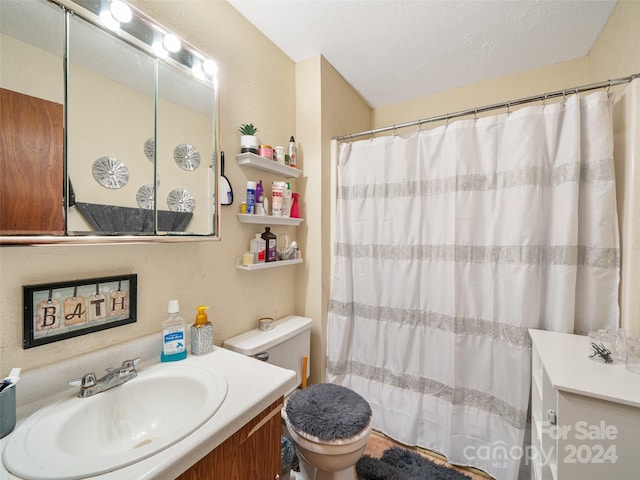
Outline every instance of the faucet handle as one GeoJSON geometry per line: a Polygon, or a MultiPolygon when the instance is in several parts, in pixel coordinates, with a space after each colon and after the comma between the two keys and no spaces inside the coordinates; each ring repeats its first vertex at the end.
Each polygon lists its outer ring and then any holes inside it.
{"type": "Polygon", "coordinates": [[[80,378],[69,381],[69,385],[74,386],[78,386],[82,388],[86,388],[91,387],[96,385],[97,381],[96,377],[94,373],[89,373],[80,378]]]}
{"type": "Polygon", "coordinates": [[[134,370],[135,366],[140,362],[140,357],[136,357],[136,358],[128,360],[123,361],[122,366],[122,368],[125,368],[130,370],[134,370]]]}

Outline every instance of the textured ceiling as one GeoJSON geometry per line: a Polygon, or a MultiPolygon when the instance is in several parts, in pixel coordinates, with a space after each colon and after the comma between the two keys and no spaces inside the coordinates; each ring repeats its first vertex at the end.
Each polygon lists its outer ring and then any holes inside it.
{"type": "Polygon", "coordinates": [[[230,4],[252,23],[296,63],[321,53],[373,108],[377,108],[442,91],[585,56],[592,47],[615,5],[617,0],[473,0],[229,0],[230,4]]]}

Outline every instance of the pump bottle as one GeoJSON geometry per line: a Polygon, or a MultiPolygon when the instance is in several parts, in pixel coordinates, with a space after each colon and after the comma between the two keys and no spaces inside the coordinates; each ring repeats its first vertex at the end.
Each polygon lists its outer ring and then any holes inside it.
{"type": "Polygon", "coordinates": [[[185,333],[186,327],[186,322],[179,314],[179,300],[169,300],[168,311],[169,317],[163,323],[163,332],[162,336],[163,342],[163,350],[161,354],[161,361],[164,362],[178,361],[186,358],[187,354],[185,333]]]}
{"type": "Polygon", "coordinates": [[[197,306],[196,309],[198,313],[195,318],[195,322],[191,327],[191,353],[196,356],[203,355],[213,352],[213,325],[208,320],[206,310],[210,307],[206,306],[197,306]]]}

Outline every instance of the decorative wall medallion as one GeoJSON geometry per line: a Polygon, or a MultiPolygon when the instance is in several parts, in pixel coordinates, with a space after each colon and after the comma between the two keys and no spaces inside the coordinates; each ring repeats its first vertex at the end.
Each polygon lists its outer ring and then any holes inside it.
{"type": "Polygon", "coordinates": [[[171,211],[180,212],[192,212],[195,207],[195,201],[193,195],[188,191],[182,188],[178,188],[171,191],[167,198],[167,203],[171,211]]]}
{"type": "Polygon", "coordinates": [[[141,186],[138,190],[136,194],[136,198],[138,206],[143,209],[154,209],[154,190],[152,184],[146,184],[141,186]]]}
{"type": "Polygon", "coordinates": [[[187,144],[180,144],[175,147],[174,152],[174,159],[178,166],[184,170],[190,171],[194,170],[198,168],[200,163],[200,155],[196,148],[191,145],[187,144]]]}
{"type": "Polygon", "coordinates": [[[104,187],[112,189],[118,189],[126,185],[129,179],[129,174],[128,169],[124,163],[114,157],[108,156],[104,156],[96,160],[92,167],[92,173],[96,181],[104,187]]]}
{"type": "Polygon", "coordinates": [[[144,153],[146,157],[150,162],[154,162],[155,148],[155,140],[152,136],[151,138],[147,139],[144,144],[144,153]]]}

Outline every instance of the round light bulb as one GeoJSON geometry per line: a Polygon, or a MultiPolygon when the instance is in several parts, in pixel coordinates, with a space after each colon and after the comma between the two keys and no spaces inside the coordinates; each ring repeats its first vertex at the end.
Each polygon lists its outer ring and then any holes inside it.
{"type": "Polygon", "coordinates": [[[110,10],[113,17],[118,21],[122,23],[127,23],[131,21],[132,17],[132,12],[130,7],[121,0],[114,0],[111,4],[110,10]]]}
{"type": "Polygon", "coordinates": [[[166,50],[170,52],[177,52],[181,49],[181,44],[180,39],[176,36],[172,34],[166,34],[163,40],[163,45],[166,50]]]}
{"type": "Polygon", "coordinates": [[[203,68],[204,72],[211,76],[215,76],[217,74],[218,68],[217,64],[212,60],[210,59],[206,59],[203,64],[203,68]]]}

